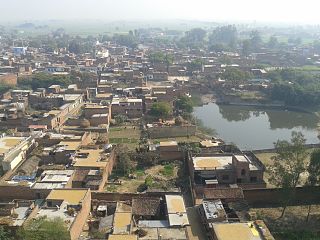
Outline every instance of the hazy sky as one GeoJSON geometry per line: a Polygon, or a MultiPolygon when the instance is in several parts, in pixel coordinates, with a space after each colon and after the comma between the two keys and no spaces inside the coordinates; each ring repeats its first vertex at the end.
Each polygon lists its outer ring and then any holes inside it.
{"type": "Polygon", "coordinates": [[[320,24],[320,16],[319,12],[320,4],[320,0],[0,0],[0,21],[6,21],[10,22],[17,21],[33,20],[66,19],[70,20],[79,19],[127,20],[154,19],[154,20],[165,19],[181,19],[204,20],[233,21],[237,20],[242,21],[275,22],[307,23],[320,24]]]}

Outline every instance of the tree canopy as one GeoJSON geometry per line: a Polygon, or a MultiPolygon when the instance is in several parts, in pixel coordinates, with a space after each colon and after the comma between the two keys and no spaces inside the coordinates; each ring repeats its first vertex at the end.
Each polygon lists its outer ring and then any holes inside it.
{"type": "Polygon", "coordinates": [[[179,97],[175,102],[175,105],[178,111],[179,110],[180,110],[184,112],[191,113],[193,112],[193,103],[190,97],[184,96],[179,97]]]}
{"type": "Polygon", "coordinates": [[[18,79],[18,83],[19,87],[36,89],[39,88],[47,88],[55,83],[64,87],[70,85],[72,82],[70,76],[66,75],[58,75],[54,75],[43,73],[37,73],[30,76],[18,79]]]}
{"type": "Polygon", "coordinates": [[[125,46],[132,48],[136,48],[138,44],[138,41],[135,35],[131,34],[115,34],[113,37],[113,41],[114,41],[119,44],[125,46]]]}
{"type": "Polygon", "coordinates": [[[189,74],[192,75],[193,72],[196,71],[200,71],[202,70],[202,66],[204,63],[205,62],[201,59],[197,59],[193,60],[187,64],[187,69],[189,74]]]}
{"type": "Polygon", "coordinates": [[[116,167],[118,171],[124,175],[126,175],[130,173],[134,167],[134,163],[131,159],[131,156],[129,155],[129,151],[128,147],[122,144],[120,144],[117,146],[116,153],[117,156],[116,161],[116,167]]]}
{"type": "Polygon", "coordinates": [[[319,184],[320,184],[320,149],[316,149],[311,153],[310,160],[308,167],[308,175],[309,173],[308,180],[308,185],[312,185],[313,186],[319,184]]]}
{"type": "Polygon", "coordinates": [[[11,237],[9,232],[4,229],[4,227],[0,226],[0,240],[12,240],[13,238],[11,237]]]}
{"type": "Polygon", "coordinates": [[[297,69],[289,68],[285,69],[272,71],[268,73],[267,77],[272,80],[272,86],[267,93],[271,99],[282,101],[289,105],[320,105],[320,74],[315,74],[297,69]]]}
{"type": "Polygon", "coordinates": [[[281,188],[283,195],[282,202],[284,207],[282,213],[282,217],[287,206],[294,197],[295,188],[301,183],[301,177],[302,173],[306,170],[305,158],[309,155],[305,146],[306,140],[301,132],[297,132],[293,131],[292,134],[291,141],[289,142],[285,140],[278,140],[275,144],[276,154],[273,158],[273,164],[268,167],[268,171],[270,175],[269,179],[270,183],[276,186],[281,188]]]}
{"type": "Polygon", "coordinates": [[[220,78],[226,80],[230,82],[234,85],[238,84],[249,79],[253,77],[252,74],[252,73],[244,71],[238,68],[230,67],[228,67],[224,72],[219,75],[220,78]]]}
{"type": "Polygon", "coordinates": [[[172,108],[168,103],[162,102],[158,102],[160,103],[155,103],[151,106],[150,115],[151,115],[158,118],[167,118],[172,112],[172,108]]]}
{"type": "Polygon", "coordinates": [[[52,219],[48,219],[44,217],[42,218],[38,218],[34,219],[27,223],[24,227],[19,230],[18,235],[18,239],[25,240],[70,240],[70,235],[65,224],[63,220],[59,218],[52,219]]]}
{"type": "Polygon", "coordinates": [[[218,27],[215,29],[213,31],[210,35],[209,38],[209,44],[212,46],[219,44],[221,48],[226,48],[226,46],[230,48],[235,48],[237,43],[238,35],[237,28],[233,25],[228,25],[226,26],[218,27]]]}

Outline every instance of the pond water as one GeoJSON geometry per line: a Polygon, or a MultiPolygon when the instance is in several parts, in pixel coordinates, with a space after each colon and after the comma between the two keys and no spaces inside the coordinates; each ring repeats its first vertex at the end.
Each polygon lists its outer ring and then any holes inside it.
{"type": "Polygon", "coordinates": [[[316,114],[304,112],[281,109],[244,106],[222,105],[218,105],[214,103],[210,103],[194,109],[194,115],[201,120],[205,126],[215,129],[219,137],[228,143],[234,143],[242,150],[249,150],[271,148],[278,139],[285,140],[291,140],[291,131],[299,131],[303,133],[308,143],[319,143],[317,127],[319,120],[316,114]]]}

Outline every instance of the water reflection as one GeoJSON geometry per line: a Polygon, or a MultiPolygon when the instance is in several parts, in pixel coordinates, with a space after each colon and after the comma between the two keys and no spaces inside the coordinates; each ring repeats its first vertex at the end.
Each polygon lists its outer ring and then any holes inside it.
{"type": "Polygon", "coordinates": [[[217,131],[220,137],[229,142],[233,142],[243,149],[251,149],[268,148],[273,146],[273,143],[280,139],[285,139],[289,140],[291,136],[291,131],[301,131],[305,136],[308,143],[315,143],[319,142],[317,129],[318,117],[312,113],[284,110],[286,109],[271,109],[273,108],[264,109],[255,107],[223,105],[219,106],[213,103],[204,106],[195,108],[194,114],[203,121],[206,126],[213,128],[217,131]]]}
{"type": "Polygon", "coordinates": [[[316,129],[318,121],[318,117],[314,114],[305,112],[291,111],[284,109],[274,109],[270,108],[266,110],[261,110],[261,108],[245,106],[220,105],[219,105],[219,112],[223,118],[229,121],[244,121],[253,117],[258,117],[265,114],[268,116],[269,121],[271,129],[284,128],[291,129],[295,127],[301,127],[309,129],[316,129]]]}

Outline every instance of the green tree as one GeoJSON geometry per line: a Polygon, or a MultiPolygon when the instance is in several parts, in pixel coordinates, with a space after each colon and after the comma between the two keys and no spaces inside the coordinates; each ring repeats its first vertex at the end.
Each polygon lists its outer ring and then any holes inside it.
{"type": "Polygon", "coordinates": [[[165,54],[161,52],[153,52],[149,54],[149,58],[151,62],[153,65],[157,63],[165,63],[167,68],[167,72],[169,72],[169,68],[173,63],[174,59],[173,55],[169,54],[165,54]]]}
{"type": "Polygon", "coordinates": [[[122,144],[119,144],[116,149],[116,157],[117,155],[116,161],[117,159],[116,164],[117,170],[123,174],[123,175],[127,175],[128,174],[132,171],[134,167],[134,163],[131,159],[131,156],[129,155],[129,151],[128,147],[122,144]]]}
{"type": "Polygon", "coordinates": [[[160,103],[155,103],[151,106],[150,115],[159,118],[167,118],[172,112],[172,108],[168,103],[162,102],[158,102],[160,103]]]}
{"type": "Polygon", "coordinates": [[[27,223],[24,227],[19,230],[18,234],[18,238],[22,240],[70,240],[70,235],[64,222],[61,218],[49,219],[42,217],[43,218],[38,218],[34,219],[27,223]]]}
{"type": "Polygon", "coordinates": [[[190,97],[184,96],[182,96],[178,98],[175,102],[175,106],[178,111],[180,111],[190,113],[194,112],[193,111],[193,103],[190,97]]]}
{"type": "Polygon", "coordinates": [[[248,56],[252,50],[251,47],[251,45],[250,40],[247,39],[243,41],[242,44],[242,54],[246,56],[248,56]]]}
{"type": "Polygon", "coordinates": [[[230,82],[231,84],[235,86],[253,77],[252,74],[252,73],[244,71],[240,69],[232,67],[228,67],[224,72],[219,75],[219,77],[230,82]]]}
{"type": "Polygon", "coordinates": [[[262,43],[262,40],[260,32],[256,30],[255,30],[250,33],[250,42],[252,46],[253,50],[257,50],[261,47],[262,43]]]}
{"type": "Polygon", "coordinates": [[[180,48],[184,48],[188,47],[191,48],[195,48],[199,49],[199,48],[203,47],[205,40],[206,35],[206,31],[204,29],[200,28],[194,28],[189,31],[185,32],[185,36],[178,41],[177,44],[180,48]]]}
{"type": "Polygon", "coordinates": [[[128,34],[116,34],[113,36],[113,40],[117,43],[124,46],[131,48],[136,48],[138,44],[138,40],[137,40],[136,36],[128,34]]]}
{"type": "Polygon", "coordinates": [[[206,31],[204,29],[200,28],[194,28],[190,30],[191,31],[186,32],[187,39],[192,42],[203,42],[204,39],[206,35],[206,31]]]}
{"type": "Polygon", "coordinates": [[[309,184],[314,186],[315,185],[320,184],[320,149],[316,149],[311,153],[310,157],[310,161],[308,167],[308,172],[309,176],[308,177],[308,182],[311,183],[309,184]]]}
{"type": "Polygon", "coordinates": [[[230,48],[234,49],[236,47],[237,43],[238,36],[237,29],[234,25],[228,25],[226,26],[218,27],[215,29],[213,31],[209,37],[209,42],[211,45],[212,46],[219,44],[221,48],[230,48]]]}
{"type": "Polygon", "coordinates": [[[5,227],[0,226],[0,240],[9,240],[13,239],[10,235],[10,233],[3,228],[5,227]]]}
{"type": "Polygon", "coordinates": [[[295,189],[301,182],[301,175],[306,169],[305,160],[308,155],[307,150],[305,146],[306,140],[301,132],[297,132],[293,131],[292,134],[291,142],[284,140],[278,140],[275,144],[276,154],[273,158],[274,163],[268,167],[269,176],[269,182],[277,187],[281,188],[282,196],[281,201],[283,205],[283,210],[281,216],[282,218],[288,205],[294,198],[295,193],[295,189]]]}
{"type": "MultiPolygon", "coordinates": [[[[320,184],[320,149],[316,149],[311,153],[310,157],[310,161],[307,169],[308,173],[308,177],[306,185],[311,186],[315,186],[320,184]]],[[[311,210],[311,203],[308,208],[307,221],[309,221],[309,218],[311,210]]]]}
{"type": "Polygon", "coordinates": [[[156,152],[152,151],[146,151],[142,150],[141,152],[136,152],[134,155],[135,161],[137,161],[138,165],[138,167],[142,167],[142,168],[150,166],[154,166],[158,164],[160,159],[159,160],[159,156],[156,152]]]}
{"type": "Polygon", "coordinates": [[[24,88],[30,88],[34,89],[39,88],[47,88],[55,83],[64,87],[67,86],[72,83],[70,76],[60,75],[53,75],[45,73],[37,73],[27,77],[18,78],[18,86],[24,88]]]}
{"type": "Polygon", "coordinates": [[[72,53],[78,54],[82,53],[81,45],[79,41],[77,40],[72,40],[69,44],[69,51],[72,53]]]}
{"type": "Polygon", "coordinates": [[[117,125],[121,125],[122,124],[126,121],[127,121],[127,117],[123,115],[116,115],[115,117],[115,121],[117,125]]]}
{"type": "Polygon", "coordinates": [[[197,71],[201,71],[202,70],[202,66],[204,63],[205,62],[201,59],[197,59],[193,60],[191,62],[187,63],[187,70],[189,75],[191,76],[193,73],[193,72],[197,71]]]}
{"type": "Polygon", "coordinates": [[[268,44],[267,44],[269,48],[272,48],[273,49],[278,47],[279,45],[278,39],[274,36],[271,36],[269,39],[268,44]]]}

